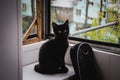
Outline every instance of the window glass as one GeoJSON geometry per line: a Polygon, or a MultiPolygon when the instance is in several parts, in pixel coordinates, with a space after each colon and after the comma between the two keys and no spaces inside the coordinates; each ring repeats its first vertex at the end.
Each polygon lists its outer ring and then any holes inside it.
{"type": "MultiPolygon", "coordinates": [[[[36,0],[21,0],[22,4],[21,2],[22,6],[22,22],[23,34],[23,36],[28,29],[35,18],[36,14],[36,0]]],[[[34,30],[33,31],[31,34],[36,34],[37,32],[36,33],[37,30],[36,29],[34,30]]]]}
{"type": "MultiPolygon", "coordinates": [[[[57,24],[61,24],[62,23],[66,20],[69,19],[70,34],[74,34],[77,31],[83,31],[87,29],[97,27],[104,26],[108,24],[113,24],[106,27],[94,30],[87,32],[81,33],[74,35],[70,35],[70,37],[81,38],[85,39],[98,41],[103,42],[118,44],[120,44],[120,27],[119,23],[116,27],[114,24],[116,24],[117,21],[116,20],[120,21],[120,0],[51,0],[51,16],[51,23],[53,22],[57,22],[57,24]]],[[[52,29],[52,25],[51,28],[51,33],[53,33],[52,29]]]]}

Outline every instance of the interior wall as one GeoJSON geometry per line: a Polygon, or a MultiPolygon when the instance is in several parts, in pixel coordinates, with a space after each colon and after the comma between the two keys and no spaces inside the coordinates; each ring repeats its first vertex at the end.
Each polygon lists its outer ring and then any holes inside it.
{"type": "Polygon", "coordinates": [[[98,77],[97,75],[98,79],[96,80],[120,80],[120,75],[119,77],[120,71],[120,63],[119,65],[120,61],[119,63],[120,59],[120,54],[111,53],[102,51],[94,50],[95,54],[96,68],[96,69],[98,73],[98,77]]]}
{"type": "MultiPolygon", "coordinates": [[[[42,41],[35,43],[27,45],[22,46],[23,53],[22,56],[22,64],[23,66],[34,63],[38,61],[39,52],[40,48],[43,44],[44,43],[47,41],[46,39],[46,41],[42,41]]],[[[65,62],[66,64],[70,64],[71,66],[71,62],[69,52],[70,48],[69,46],[65,56],[65,62]]],[[[72,46],[71,44],[70,46],[72,46]]]]}
{"type": "MultiPolygon", "coordinates": [[[[98,73],[97,74],[98,80],[120,80],[120,75],[119,77],[120,71],[120,65],[119,63],[120,59],[120,55],[118,54],[111,53],[98,50],[94,49],[93,48],[95,55],[96,69],[98,73]]],[[[23,66],[29,64],[33,63],[38,61],[39,50],[41,46],[45,41],[42,41],[40,42],[28,45],[23,46],[22,49],[23,47],[23,51],[22,58],[23,66]]],[[[69,53],[70,53],[70,49],[72,45],[73,47],[73,44],[70,44],[70,46],[67,51],[65,57],[65,63],[71,65],[72,65],[69,53]]]]}
{"type": "Polygon", "coordinates": [[[34,63],[38,61],[39,51],[40,48],[43,43],[47,41],[41,41],[36,43],[35,43],[22,46],[23,53],[22,56],[22,64],[23,66],[34,63]]]}
{"type": "Polygon", "coordinates": [[[22,70],[20,58],[22,57],[20,57],[21,51],[21,32],[22,34],[21,27],[21,22],[20,11],[21,7],[19,3],[20,3],[20,0],[0,0],[0,80],[22,80],[22,70]]]}

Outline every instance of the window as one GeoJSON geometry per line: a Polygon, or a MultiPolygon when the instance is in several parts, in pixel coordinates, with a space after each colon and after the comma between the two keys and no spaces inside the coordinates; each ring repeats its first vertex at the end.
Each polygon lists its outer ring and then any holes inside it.
{"type": "Polygon", "coordinates": [[[80,9],[76,9],[76,14],[77,16],[81,16],[81,10],[80,9]]]}
{"type": "MultiPolygon", "coordinates": [[[[74,34],[74,35],[69,36],[73,39],[78,40],[82,40],[91,42],[95,43],[96,41],[97,45],[99,42],[101,46],[102,43],[103,45],[118,46],[120,45],[120,24],[116,23],[120,21],[120,5],[119,0],[95,0],[92,2],[92,6],[91,3],[90,4],[89,0],[81,0],[81,2],[77,2],[77,4],[74,4],[74,2],[75,0],[56,0],[49,0],[51,1],[50,8],[50,23],[53,22],[57,22],[59,24],[63,23],[65,20],[69,19],[70,33],[70,34],[74,34]],[[61,11],[62,13],[64,12],[63,10],[67,8],[69,10],[68,12],[70,15],[70,17],[66,17],[65,14],[63,14],[61,15],[56,13],[57,10],[61,11]],[[85,31],[87,30],[91,28],[91,29],[93,28],[100,27],[100,26],[105,28],[93,29],[94,30],[89,30],[89,32],[85,31]],[[75,16],[77,15],[81,16],[79,17],[75,16]],[[64,15],[64,19],[62,18],[64,15]],[[58,9],[63,8],[60,10],[58,9]],[[74,33],[78,33],[76,34],[74,33]],[[112,25],[109,25],[110,24],[112,25]],[[82,32],[84,33],[81,33],[82,32]]],[[[52,33],[52,28],[51,26],[51,32],[49,33],[52,33]]]]}
{"type": "Polygon", "coordinates": [[[27,6],[26,3],[22,3],[22,11],[26,11],[27,10],[27,6]]]}
{"type": "Polygon", "coordinates": [[[41,19],[42,19],[41,16],[41,0],[22,0],[21,3],[22,1],[21,5],[22,3],[22,22],[23,36],[23,42],[24,46],[26,44],[28,44],[40,41],[41,39],[41,32],[42,34],[41,27],[42,24],[41,19]]]}

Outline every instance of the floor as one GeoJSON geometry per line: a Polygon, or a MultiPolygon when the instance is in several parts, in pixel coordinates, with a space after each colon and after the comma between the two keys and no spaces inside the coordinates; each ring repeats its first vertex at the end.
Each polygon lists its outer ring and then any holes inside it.
{"type": "Polygon", "coordinates": [[[31,64],[23,67],[23,80],[62,80],[70,76],[74,75],[74,71],[72,66],[68,65],[66,66],[69,68],[69,72],[67,73],[61,74],[47,75],[40,74],[34,71],[34,69],[33,69],[35,64],[38,64],[36,63],[32,64],[31,64]]]}

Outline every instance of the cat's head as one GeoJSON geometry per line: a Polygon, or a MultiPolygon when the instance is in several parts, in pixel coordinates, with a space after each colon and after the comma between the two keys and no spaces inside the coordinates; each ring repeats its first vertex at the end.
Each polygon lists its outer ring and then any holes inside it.
{"type": "Polygon", "coordinates": [[[69,33],[69,21],[67,19],[64,24],[61,24],[59,25],[53,22],[52,24],[54,33],[56,34],[54,35],[58,38],[67,38],[69,33]]]}

